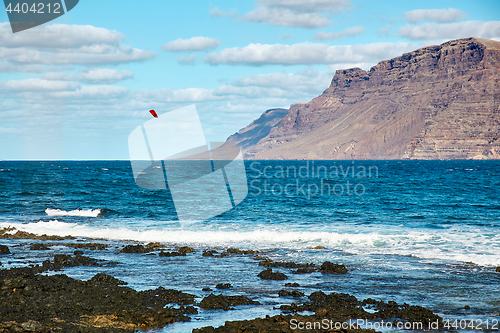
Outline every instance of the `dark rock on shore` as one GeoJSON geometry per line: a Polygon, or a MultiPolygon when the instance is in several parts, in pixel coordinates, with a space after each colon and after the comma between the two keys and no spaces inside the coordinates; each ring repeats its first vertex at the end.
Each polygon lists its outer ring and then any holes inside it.
{"type": "Polygon", "coordinates": [[[346,267],[342,264],[338,264],[332,263],[328,261],[325,261],[321,266],[319,270],[320,272],[325,273],[344,274],[346,274],[348,271],[346,267]]]}
{"type": "Polygon", "coordinates": [[[82,249],[82,248],[86,249],[95,250],[105,250],[108,246],[107,244],[97,243],[65,243],[67,244],[63,244],[68,247],[82,249]]]}
{"type": "Polygon", "coordinates": [[[50,249],[46,244],[40,243],[35,243],[30,245],[30,250],[48,250],[50,249]]]}
{"type": "Polygon", "coordinates": [[[404,304],[400,305],[392,301],[386,302],[369,299],[362,301],[358,301],[354,296],[343,293],[332,293],[328,295],[320,291],[311,294],[309,297],[310,302],[306,302],[301,304],[293,303],[290,305],[284,305],[280,307],[282,311],[294,313],[304,311],[308,311],[315,312],[316,317],[343,320],[360,318],[365,319],[400,319],[407,320],[411,322],[424,322],[440,320],[443,319],[436,315],[431,311],[423,307],[404,304]],[[370,307],[374,312],[368,312],[362,307],[370,307]]]}
{"type": "MultiPolygon", "coordinates": [[[[173,322],[190,320],[187,314],[198,313],[194,307],[186,305],[195,303],[195,296],[177,291],[160,288],[138,292],[130,288],[118,286],[124,282],[101,272],[88,281],[81,281],[62,275],[47,276],[35,274],[46,268],[43,266],[16,268],[0,271],[0,332],[34,331],[41,332],[127,332],[162,327],[173,322]],[[172,303],[179,304],[180,308],[167,307],[172,303]]],[[[69,256],[58,255],[50,265],[68,266],[96,262],[91,258],[83,259],[79,256],[73,258],[69,256]]]]}
{"type": "Polygon", "coordinates": [[[244,255],[255,254],[264,253],[264,251],[252,250],[242,250],[234,248],[228,248],[227,250],[222,253],[231,254],[239,254],[244,255]]]}
{"type": "Polygon", "coordinates": [[[246,296],[227,296],[210,294],[210,295],[204,298],[200,303],[200,307],[204,309],[210,309],[214,310],[221,309],[225,311],[229,310],[231,306],[246,305],[260,305],[260,303],[256,301],[251,300],[246,296]]]}
{"type": "Polygon", "coordinates": [[[159,256],[168,257],[182,256],[186,256],[186,253],[183,253],[175,251],[169,252],[161,251],[159,254],[159,256]]]}
{"type": "Polygon", "coordinates": [[[496,272],[500,272],[500,266],[499,266],[497,267],[496,268],[496,272]]]}
{"type": "Polygon", "coordinates": [[[59,240],[76,239],[76,237],[70,236],[64,236],[64,237],[52,235],[48,236],[49,235],[44,234],[40,236],[35,234],[23,231],[17,231],[16,233],[12,234],[8,233],[8,232],[16,230],[15,228],[11,227],[9,228],[4,228],[0,230],[0,240],[1,238],[18,239],[26,239],[49,240],[59,240]]]}
{"type": "Polygon", "coordinates": [[[11,253],[8,247],[9,246],[4,245],[0,245],[0,254],[9,254],[11,253]]]}
{"type": "Polygon", "coordinates": [[[219,254],[216,250],[204,250],[202,255],[205,256],[211,256],[220,258],[225,257],[232,255],[246,255],[264,253],[264,251],[252,250],[242,250],[234,248],[229,248],[219,254]]]}
{"type": "Polygon", "coordinates": [[[300,297],[304,296],[304,293],[300,292],[296,290],[290,291],[284,290],[280,290],[278,294],[279,294],[279,296],[285,297],[289,296],[290,297],[300,297]]]}
{"type": "Polygon", "coordinates": [[[216,285],[216,288],[219,289],[228,289],[232,288],[232,285],[228,283],[220,283],[216,285]]]}
{"type": "Polygon", "coordinates": [[[310,273],[315,272],[318,270],[314,268],[298,268],[300,269],[293,270],[292,273],[295,274],[306,274],[310,273]]]}
{"type": "Polygon", "coordinates": [[[291,262],[274,262],[270,260],[264,260],[259,262],[259,266],[269,267],[273,267],[294,268],[307,268],[314,267],[317,265],[310,263],[303,264],[291,262]]]}
{"type": "Polygon", "coordinates": [[[258,276],[259,277],[262,279],[275,280],[283,280],[287,279],[287,276],[284,274],[280,272],[273,272],[271,268],[269,268],[259,273],[258,276]]]}
{"type": "Polygon", "coordinates": [[[179,247],[178,250],[179,253],[187,254],[188,253],[194,253],[195,251],[195,249],[191,247],[187,246],[182,246],[184,247],[179,247]]]}
{"type": "Polygon", "coordinates": [[[112,286],[125,285],[128,283],[121,280],[114,278],[114,277],[104,273],[98,273],[92,278],[87,282],[100,286],[112,286]]]}
{"type": "Polygon", "coordinates": [[[147,248],[142,245],[127,245],[118,252],[121,253],[147,253],[151,251],[151,249],[147,248]]]}
{"type": "MultiPolygon", "coordinates": [[[[266,316],[266,318],[258,318],[251,320],[225,322],[225,325],[217,328],[211,326],[195,329],[191,333],[266,333],[270,332],[275,333],[296,333],[303,330],[291,329],[291,321],[296,319],[296,323],[300,322],[304,323],[307,322],[320,321],[324,318],[318,318],[311,316],[303,316],[297,315],[291,316],[281,315],[277,315],[272,317],[266,316]]],[[[374,333],[374,330],[360,329],[349,329],[340,331],[337,329],[315,329],[313,330],[304,330],[304,332],[319,333],[331,333],[335,332],[352,333],[374,333]]]]}
{"type": "Polygon", "coordinates": [[[204,250],[202,254],[202,256],[214,256],[219,253],[215,250],[204,250]]]}

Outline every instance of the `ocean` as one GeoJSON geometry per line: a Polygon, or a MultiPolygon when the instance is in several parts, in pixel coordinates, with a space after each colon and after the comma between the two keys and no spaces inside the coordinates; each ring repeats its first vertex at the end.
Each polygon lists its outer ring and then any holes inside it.
{"type": "MultiPolygon", "coordinates": [[[[202,291],[203,287],[213,287],[218,283],[230,283],[233,288],[219,292],[229,295],[247,295],[263,304],[258,307],[242,307],[229,311],[200,310],[188,323],[176,323],[156,332],[189,332],[194,328],[223,325],[226,320],[248,319],[281,313],[275,307],[295,301],[278,295],[283,282],[262,280],[256,276],[262,269],[251,256],[205,257],[200,254],[205,249],[221,250],[229,247],[266,251],[263,255],[273,260],[320,264],[326,260],[346,265],[349,274],[332,277],[316,272],[308,274],[290,274],[289,270],[277,268],[289,276],[288,282],[298,282],[306,295],[316,291],[349,293],[360,299],[370,298],[424,306],[447,320],[500,320],[500,273],[494,271],[500,263],[500,161],[244,161],[247,172],[248,196],[236,207],[206,221],[179,221],[170,191],[143,189],[135,184],[129,161],[0,161],[0,228],[10,227],[37,234],[95,238],[111,246],[106,250],[85,250],[85,254],[94,258],[120,262],[116,267],[74,267],[63,270],[68,276],[85,280],[102,271],[127,282],[129,287],[140,291],[161,286],[198,295],[198,301],[210,293],[202,291]],[[122,244],[160,242],[170,247],[187,245],[196,248],[197,253],[184,257],[161,257],[157,255],[117,253],[122,244]]],[[[29,245],[37,240],[2,239],[1,243],[9,246],[14,254],[0,258],[2,269],[37,264],[57,253],[71,253],[75,250],[54,242],[49,251],[29,251],[29,245]]]]}

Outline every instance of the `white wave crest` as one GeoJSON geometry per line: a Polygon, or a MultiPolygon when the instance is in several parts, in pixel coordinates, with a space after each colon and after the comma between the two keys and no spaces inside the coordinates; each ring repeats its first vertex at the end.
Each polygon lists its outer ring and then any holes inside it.
{"type": "Polygon", "coordinates": [[[96,238],[115,240],[133,240],[143,242],[159,242],[177,244],[190,244],[194,246],[222,246],[247,247],[263,249],[276,248],[284,248],[301,250],[320,245],[333,249],[342,250],[349,253],[363,255],[374,254],[409,255],[424,259],[436,259],[475,263],[486,266],[500,266],[500,252],[492,250],[500,248],[500,233],[492,234],[491,229],[485,230],[474,228],[455,228],[444,230],[420,230],[401,228],[396,228],[389,233],[386,228],[365,228],[354,232],[347,230],[316,231],[296,230],[273,228],[263,228],[252,230],[205,230],[170,228],[160,229],[136,229],[121,227],[103,227],[62,222],[55,220],[50,221],[24,224],[20,223],[0,223],[0,228],[13,227],[19,230],[39,234],[96,238]]]}
{"type": "Polygon", "coordinates": [[[70,211],[63,211],[65,210],[46,208],[45,213],[49,216],[68,216],[89,217],[97,217],[101,213],[101,209],[96,209],[82,210],[78,209],[70,211]]]}

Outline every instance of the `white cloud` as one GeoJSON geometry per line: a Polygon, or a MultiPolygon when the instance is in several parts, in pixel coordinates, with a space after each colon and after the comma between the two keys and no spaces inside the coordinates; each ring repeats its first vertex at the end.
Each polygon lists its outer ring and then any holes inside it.
{"type": "Polygon", "coordinates": [[[62,91],[75,90],[81,86],[76,82],[63,81],[55,80],[46,80],[38,78],[29,78],[31,79],[17,80],[9,80],[4,82],[0,82],[0,91],[9,92],[41,92],[62,91]]]}
{"type": "Polygon", "coordinates": [[[90,69],[92,70],[83,71],[79,73],[50,72],[43,74],[41,78],[48,80],[59,80],[74,81],[78,81],[86,83],[101,84],[106,84],[115,83],[124,79],[129,78],[135,74],[131,71],[124,70],[120,72],[120,71],[108,69],[90,69]]]}
{"type": "Polygon", "coordinates": [[[195,88],[180,89],[168,88],[164,88],[156,90],[151,90],[145,89],[139,90],[134,93],[134,98],[141,100],[147,100],[152,102],[173,103],[182,103],[189,102],[189,103],[210,101],[219,99],[221,99],[213,96],[213,89],[195,88]]]}
{"type": "Polygon", "coordinates": [[[111,69],[99,68],[94,68],[96,69],[85,70],[78,73],[50,72],[43,74],[41,78],[48,80],[57,80],[78,81],[86,83],[99,84],[108,84],[115,83],[128,78],[132,77],[135,73],[133,71],[125,70],[120,71],[111,69]]]}
{"type": "Polygon", "coordinates": [[[91,83],[107,83],[105,84],[114,83],[132,77],[134,74],[134,72],[129,70],[123,70],[121,71],[109,69],[92,69],[82,73],[80,73],[79,77],[82,82],[91,83]]]}
{"type": "Polygon", "coordinates": [[[270,25],[307,28],[319,28],[331,25],[330,20],[322,14],[314,13],[298,13],[286,8],[278,8],[260,7],[251,12],[248,13],[243,16],[244,20],[270,24],[270,25]]]}
{"type": "Polygon", "coordinates": [[[12,34],[9,23],[0,23],[0,45],[7,47],[35,47],[39,49],[66,48],[77,48],[86,45],[94,45],[105,44],[118,46],[124,40],[125,36],[119,32],[89,25],[72,25],[60,24],[42,25],[28,30],[20,34],[12,34]]]}
{"type": "Polygon", "coordinates": [[[332,64],[343,63],[376,62],[396,56],[414,49],[415,45],[411,43],[397,42],[399,43],[378,43],[359,45],[341,45],[331,46],[326,44],[305,42],[291,45],[275,44],[250,44],[241,48],[236,47],[225,49],[219,52],[211,53],[204,57],[204,61],[212,65],[226,64],[227,65],[252,65],[257,66],[273,64],[288,65],[311,64],[332,64]]]}
{"type": "Polygon", "coordinates": [[[118,32],[88,25],[69,25],[61,24],[43,25],[18,34],[12,34],[8,23],[0,23],[0,57],[11,66],[13,70],[9,70],[0,65],[0,71],[19,71],[41,72],[45,66],[62,65],[89,65],[115,64],[146,60],[156,57],[156,52],[137,49],[122,44],[125,35],[118,32]],[[43,65],[41,66],[30,66],[28,65],[43,65]]]}
{"type": "Polygon", "coordinates": [[[419,9],[406,12],[404,14],[406,20],[411,23],[415,23],[425,21],[432,21],[441,23],[445,23],[454,22],[466,18],[467,14],[457,9],[451,8],[446,9],[419,9]]]}
{"type": "Polygon", "coordinates": [[[296,10],[302,12],[321,12],[338,13],[343,11],[347,7],[351,6],[350,0],[259,0],[258,3],[264,6],[273,7],[283,7],[296,10]]]}
{"type": "Polygon", "coordinates": [[[210,9],[209,14],[210,16],[217,17],[237,17],[238,15],[238,10],[234,8],[228,11],[226,11],[222,10],[217,7],[213,7],[215,8],[210,9]]]}
{"type": "Polygon", "coordinates": [[[201,36],[197,37],[193,37],[189,39],[184,39],[180,38],[174,41],[169,42],[163,45],[162,49],[169,52],[196,51],[201,51],[209,49],[215,48],[220,45],[220,41],[214,38],[204,37],[201,36]]]}
{"type": "Polygon", "coordinates": [[[54,92],[49,95],[55,98],[61,98],[68,99],[69,103],[73,99],[82,100],[87,103],[89,102],[89,99],[96,100],[105,100],[119,97],[124,95],[128,93],[129,89],[125,87],[108,85],[100,85],[96,86],[82,86],[81,88],[74,91],[66,91],[54,92]]]}
{"type": "Polygon", "coordinates": [[[197,55],[193,54],[189,54],[191,55],[180,55],[177,60],[179,64],[186,65],[190,65],[194,64],[197,58],[197,55]]]}
{"type": "Polygon", "coordinates": [[[337,40],[347,36],[352,36],[359,35],[365,31],[364,28],[357,26],[359,27],[353,27],[337,33],[333,32],[328,33],[322,32],[320,32],[316,34],[311,38],[314,40],[337,40]]]}
{"type": "Polygon", "coordinates": [[[487,22],[477,21],[467,21],[465,22],[451,23],[445,24],[429,23],[429,22],[419,25],[405,25],[398,30],[398,35],[414,40],[439,39],[450,39],[471,37],[486,38],[500,38],[500,21],[491,21],[487,22]]]}
{"type": "Polygon", "coordinates": [[[331,25],[330,15],[339,13],[351,5],[350,0],[258,0],[256,3],[256,8],[252,11],[242,16],[243,20],[256,22],[278,26],[298,27],[311,29],[325,27],[331,25]]]}
{"type": "Polygon", "coordinates": [[[298,92],[312,92],[317,93],[322,91],[327,88],[332,78],[332,75],[328,73],[309,68],[310,69],[303,70],[296,73],[279,73],[261,74],[253,76],[242,77],[237,79],[232,82],[232,85],[239,87],[245,87],[252,86],[266,88],[273,87],[298,92]]]}

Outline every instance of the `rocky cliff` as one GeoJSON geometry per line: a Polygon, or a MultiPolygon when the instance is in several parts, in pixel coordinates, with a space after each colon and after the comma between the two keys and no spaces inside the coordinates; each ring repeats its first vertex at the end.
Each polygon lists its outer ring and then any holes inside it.
{"type": "Polygon", "coordinates": [[[256,144],[263,138],[267,136],[274,127],[278,125],[281,119],[288,113],[288,109],[282,109],[278,108],[276,109],[270,109],[264,112],[258,119],[254,120],[251,124],[232,135],[227,139],[227,142],[235,143],[243,150],[245,150],[256,144]]]}
{"type": "MultiPolygon", "coordinates": [[[[500,42],[475,38],[467,38],[447,42],[437,46],[425,47],[390,60],[382,61],[368,71],[357,68],[337,71],[328,90],[308,103],[294,104],[276,126],[271,126],[269,133],[262,137],[245,137],[245,149],[247,158],[264,159],[500,159],[500,42]]],[[[239,132],[248,132],[249,127],[239,132]]]]}

